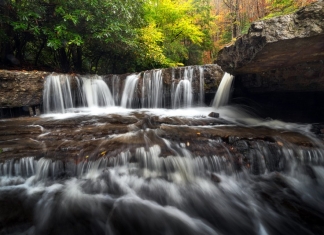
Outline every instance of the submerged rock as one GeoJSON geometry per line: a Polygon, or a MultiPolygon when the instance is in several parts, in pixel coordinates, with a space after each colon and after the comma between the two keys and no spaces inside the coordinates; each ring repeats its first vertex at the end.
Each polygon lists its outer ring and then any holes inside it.
{"type": "Polygon", "coordinates": [[[217,118],[219,117],[219,113],[211,112],[208,116],[210,117],[217,118]]]}

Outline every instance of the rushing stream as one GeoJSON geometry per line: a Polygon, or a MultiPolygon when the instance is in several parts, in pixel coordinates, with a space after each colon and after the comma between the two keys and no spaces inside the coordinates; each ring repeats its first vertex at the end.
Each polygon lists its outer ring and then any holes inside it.
{"type": "Polygon", "coordinates": [[[0,234],[48,235],[117,234],[243,234],[324,234],[324,156],[323,139],[315,135],[310,124],[287,123],[276,120],[264,120],[256,117],[239,107],[227,106],[233,77],[225,73],[212,107],[203,107],[203,77],[200,72],[198,95],[196,99],[192,94],[192,67],[184,70],[182,80],[172,86],[170,93],[163,89],[160,70],[143,75],[142,81],[136,73],[126,78],[123,93],[117,88],[123,82],[114,77],[110,88],[100,77],[79,78],[71,85],[68,76],[52,76],[47,78],[44,94],[44,109],[46,114],[40,117],[0,120],[0,234]],[[212,112],[219,112],[220,118],[207,116],[212,112]]]}

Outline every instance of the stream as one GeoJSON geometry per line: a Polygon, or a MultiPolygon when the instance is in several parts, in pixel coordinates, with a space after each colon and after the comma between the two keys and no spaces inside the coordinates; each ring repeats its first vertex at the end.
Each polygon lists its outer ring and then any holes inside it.
{"type": "MultiPolygon", "coordinates": [[[[191,80],[189,68],[182,81],[174,88],[170,97],[156,96],[160,84],[147,81],[139,83],[137,75],[129,75],[124,86],[127,93],[114,95],[121,92],[105,86],[98,77],[92,83],[84,78],[78,81],[78,94],[71,92],[67,77],[48,78],[44,93],[45,114],[38,117],[25,117],[0,120],[0,235],[48,235],[169,234],[254,234],[258,235],[275,234],[324,234],[324,157],[323,136],[314,131],[315,125],[283,122],[279,120],[261,119],[241,107],[228,105],[232,77],[225,74],[212,106],[203,105],[203,96],[191,97],[191,80]],[[136,89],[142,91],[142,97],[135,97],[136,89]],[[166,108],[165,104],[170,104],[173,108],[166,108]],[[73,97],[79,97],[77,103],[73,97]]],[[[159,71],[151,76],[158,82],[159,71]]],[[[199,94],[204,93],[201,87],[199,94]]]]}

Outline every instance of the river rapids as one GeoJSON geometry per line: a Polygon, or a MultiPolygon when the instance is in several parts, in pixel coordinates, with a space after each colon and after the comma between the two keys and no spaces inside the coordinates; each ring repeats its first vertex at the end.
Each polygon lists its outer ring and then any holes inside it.
{"type": "MultiPolygon", "coordinates": [[[[172,101],[173,109],[160,107],[165,101],[154,98],[141,102],[147,106],[134,109],[127,106],[135,102],[128,95],[119,99],[111,98],[116,91],[95,96],[100,91],[83,86],[83,99],[89,105],[76,108],[71,101],[59,99],[52,101],[50,95],[46,96],[44,103],[48,102],[47,113],[40,117],[1,119],[0,124],[0,235],[92,235],[161,234],[165,235],[188,234],[248,234],[252,235],[283,234],[324,234],[324,156],[323,137],[314,130],[314,125],[290,123],[274,120],[257,118],[241,108],[227,105],[228,98],[216,101],[214,107],[202,107],[202,98],[198,97],[199,106],[194,106],[190,96],[180,94],[191,90],[183,84],[189,84],[190,78],[187,83],[182,84],[172,101]],[[218,112],[219,117],[208,114],[218,112]],[[116,107],[115,102],[124,104],[116,107]]],[[[129,86],[137,84],[137,77],[132,75],[129,86]]],[[[155,86],[151,84],[150,93],[153,98],[155,86]]],[[[98,80],[96,89],[103,84],[98,80]]]]}

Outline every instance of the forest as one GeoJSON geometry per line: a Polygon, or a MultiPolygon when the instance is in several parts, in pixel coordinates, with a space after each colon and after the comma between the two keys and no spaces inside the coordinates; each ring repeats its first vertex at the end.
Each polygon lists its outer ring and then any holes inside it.
{"type": "Polygon", "coordinates": [[[104,74],[133,72],[156,68],[213,63],[219,50],[223,47],[235,41],[237,37],[247,32],[250,23],[257,20],[290,13],[314,1],[315,0],[135,0],[75,0],[71,1],[59,0],[0,0],[0,68],[5,69],[42,70],[48,71],[104,74]]]}

